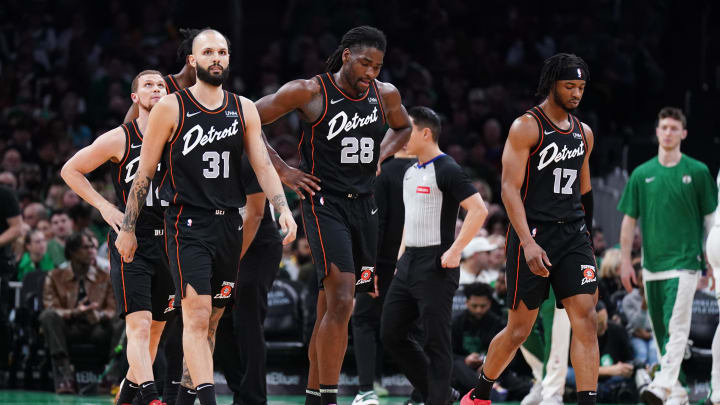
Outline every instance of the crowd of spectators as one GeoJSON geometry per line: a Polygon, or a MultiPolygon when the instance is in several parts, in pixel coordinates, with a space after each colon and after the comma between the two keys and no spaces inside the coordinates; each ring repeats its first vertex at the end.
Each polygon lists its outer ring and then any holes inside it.
{"type": "MultiPolygon", "coordinates": [[[[693,59],[676,46],[668,53],[665,45],[700,41],[694,30],[673,30],[675,18],[685,18],[689,25],[699,21],[702,10],[685,9],[674,2],[592,0],[581,11],[573,1],[555,2],[553,7],[530,1],[349,1],[331,5],[324,2],[248,2],[220,1],[194,12],[192,2],[163,0],[151,2],[111,0],[105,3],[77,0],[6,1],[0,12],[0,155],[0,186],[14,191],[23,223],[20,235],[9,246],[1,246],[15,266],[1,278],[21,281],[34,271],[59,271],[72,268],[67,242],[81,234],[92,244],[97,272],[107,272],[106,225],[98,213],[88,207],[58,177],[60,168],[68,157],[106,131],[120,124],[130,105],[130,82],[137,72],[150,68],[173,74],[182,66],[175,56],[181,27],[213,26],[225,31],[232,40],[232,70],[227,87],[254,100],[277,89],[282,83],[295,78],[307,78],[324,70],[324,60],[335,49],[343,32],[358,24],[376,25],[387,33],[389,45],[380,79],[398,86],[405,106],[424,105],[437,110],[444,120],[440,146],[469,172],[491,210],[482,238],[472,242],[463,256],[462,285],[481,282],[491,287],[493,316],[504,319],[504,236],[508,221],[499,199],[500,158],[507,130],[513,119],[536,103],[534,92],[542,61],[556,52],[570,51],[584,58],[590,66],[590,82],[578,115],[593,128],[598,140],[592,163],[593,174],[602,175],[621,163],[620,152],[604,145],[603,138],[619,140],[620,144],[653,144],[653,116],[663,103],[680,101],[687,90],[701,86],[686,72],[693,59]]],[[[599,234],[595,236],[597,254],[604,258],[600,288],[610,319],[626,323],[636,355],[648,364],[654,362],[646,317],[642,317],[640,292],[620,298],[612,294],[619,290],[613,249],[604,253],[599,234]],[[616,310],[621,302],[626,318],[616,310]]],[[[290,164],[297,164],[298,117],[290,116],[264,129],[274,147],[290,164]]],[[[300,238],[284,251],[280,277],[306,283],[312,273],[307,239],[300,238]]],[[[91,174],[90,181],[110,202],[115,200],[106,166],[91,174]]]]}

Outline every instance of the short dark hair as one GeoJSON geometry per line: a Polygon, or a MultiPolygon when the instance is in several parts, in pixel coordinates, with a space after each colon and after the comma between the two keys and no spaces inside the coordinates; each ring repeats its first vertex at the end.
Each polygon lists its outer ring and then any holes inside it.
{"type": "Polygon", "coordinates": [[[682,128],[685,129],[687,128],[687,121],[685,116],[681,109],[674,107],[667,106],[662,108],[658,114],[658,121],[657,125],[659,125],[660,120],[667,118],[671,118],[681,122],[682,124],[682,128]]]}
{"type": "Polygon", "coordinates": [[[589,69],[585,61],[581,58],[573,54],[565,53],[558,53],[546,59],[543,64],[537,89],[536,96],[544,98],[548,96],[555,83],[558,79],[562,71],[568,68],[579,68],[585,71],[589,76],[589,69]]]}
{"type": "Polygon", "coordinates": [[[161,76],[162,78],[162,73],[156,70],[143,70],[135,76],[135,77],[132,81],[131,86],[131,90],[133,93],[137,92],[138,87],[140,78],[145,75],[155,74],[161,76]]]}
{"type": "Polygon", "coordinates": [[[437,143],[441,130],[442,130],[441,121],[437,113],[427,107],[421,106],[417,106],[411,108],[408,112],[409,116],[412,118],[415,125],[421,128],[428,128],[431,132],[433,141],[437,143]]]}
{"type": "Polygon", "coordinates": [[[493,290],[487,283],[477,282],[472,284],[466,285],[464,288],[464,294],[468,300],[473,296],[481,297],[485,296],[489,299],[492,299],[493,290]]]}
{"type": "Polygon", "coordinates": [[[359,26],[351,29],[344,34],[340,44],[326,62],[326,71],[333,73],[338,71],[342,65],[342,54],[345,49],[360,46],[364,46],[376,48],[384,53],[386,49],[387,42],[385,34],[380,30],[371,26],[359,26]]]}
{"type": "Polygon", "coordinates": [[[67,218],[72,218],[70,215],[68,210],[64,209],[58,209],[53,211],[52,211],[49,217],[50,221],[52,221],[52,219],[54,216],[61,215],[65,215],[69,217],[67,218]]]}
{"type": "Polygon", "coordinates": [[[89,238],[88,234],[84,232],[73,232],[67,239],[65,243],[64,253],[66,260],[71,260],[72,255],[77,251],[82,248],[83,244],[83,238],[87,237],[89,238]]]}

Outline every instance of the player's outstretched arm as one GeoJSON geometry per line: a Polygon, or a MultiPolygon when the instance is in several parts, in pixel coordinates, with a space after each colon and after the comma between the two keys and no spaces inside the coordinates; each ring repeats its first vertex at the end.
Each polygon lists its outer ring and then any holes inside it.
{"type": "Polygon", "coordinates": [[[153,108],[149,115],[148,124],[141,148],[139,165],[128,196],[124,218],[116,242],[116,247],[125,262],[132,262],[137,244],[135,236],[135,228],[138,217],[149,191],[150,185],[165,146],[173,133],[177,124],[178,110],[179,106],[175,95],[166,95],[153,108]]]}
{"type": "Polygon", "coordinates": [[[516,119],[511,126],[506,144],[503,151],[502,160],[502,177],[501,196],[513,228],[518,235],[525,254],[527,264],[533,273],[545,277],[549,276],[549,272],[546,266],[550,266],[551,264],[545,252],[535,241],[530,232],[524,207],[524,203],[520,191],[525,178],[527,160],[531,153],[531,148],[536,147],[539,140],[539,127],[532,117],[526,114],[516,119]]]}
{"type": "MultiPolygon", "coordinates": [[[[303,111],[304,107],[309,105],[321,91],[320,86],[316,79],[304,80],[300,79],[286,83],[277,92],[263,97],[255,103],[262,125],[270,124],[288,113],[296,110],[306,121],[310,122],[320,117],[309,116],[309,112],[303,111]]],[[[290,166],[285,162],[269,144],[263,133],[263,139],[273,165],[280,177],[281,181],[297,193],[300,198],[304,200],[303,190],[311,195],[320,190],[319,183],[320,179],[290,166]]]]}
{"type": "Polygon", "coordinates": [[[280,214],[279,222],[281,229],[286,235],[283,241],[283,245],[290,243],[295,239],[297,226],[293,218],[285,197],[280,179],[270,160],[269,156],[261,135],[261,128],[260,119],[255,105],[249,100],[245,98],[241,98],[246,128],[244,141],[249,161],[257,177],[258,182],[273,206],[280,214]]]}
{"type": "Polygon", "coordinates": [[[383,161],[401,149],[408,141],[412,130],[410,119],[404,106],[399,92],[396,87],[389,83],[377,82],[379,91],[382,98],[386,118],[389,128],[381,142],[377,173],[379,175],[383,161]]]}
{"type": "Polygon", "coordinates": [[[447,268],[454,268],[459,266],[462,251],[482,227],[488,214],[488,210],[482,198],[478,192],[463,200],[460,204],[467,212],[459,233],[456,239],[449,249],[442,255],[441,260],[442,267],[447,268]]]}
{"type": "Polygon", "coordinates": [[[125,154],[125,143],[126,135],[120,126],[101,135],[90,145],[82,149],[67,161],[61,170],[61,176],[68,186],[80,197],[99,211],[105,220],[117,233],[122,223],[123,215],[118,209],[93,188],[85,176],[106,162],[111,161],[117,163],[121,161],[125,154]]]}

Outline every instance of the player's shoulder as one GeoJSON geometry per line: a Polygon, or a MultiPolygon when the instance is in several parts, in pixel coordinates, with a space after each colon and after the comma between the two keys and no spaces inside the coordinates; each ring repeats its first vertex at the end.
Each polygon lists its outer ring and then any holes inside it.
{"type": "Polygon", "coordinates": [[[398,94],[399,96],[399,91],[396,86],[395,86],[391,83],[387,82],[383,82],[379,80],[375,79],[375,83],[379,94],[383,96],[383,97],[387,95],[398,94]]]}
{"type": "Polygon", "coordinates": [[[698,172],[705,172],[710,173],[708,166],[703,162],[687,155],[683,153],[682,157],[686,166],[692,170],[698,172]]]}
{"type": "Polygon", "coordinates": [[[535,117],[528,112],[516,118],[511,125],[509,130],[508,139],[512,140],[514,145],[526,145],[530,146],[538,143],[540,135],[540,127],[535,117]]]}
{"type": "Polygon", "coordinates": [[[162,97],[154,107],[152,111],[156,110],[165,112],[168,111],[176,111],[179,107],[178,100],[178,96],[182,91],[168,94],[162,97]]]}

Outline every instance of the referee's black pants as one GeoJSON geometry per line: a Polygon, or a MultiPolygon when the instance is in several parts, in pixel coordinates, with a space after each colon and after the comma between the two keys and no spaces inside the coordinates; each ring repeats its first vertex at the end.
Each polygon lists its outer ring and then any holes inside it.
{"type": "Polygon", "coordinates": [[[423,396],[427,405],[445,405],[449,397],[452,371],[451,322],[453,297],[459,283],[459,268],[446,269],[441,267],[440,260],[447,247],[433,246],[418,248],[407,248],[397,265],[398,271],[393,280],[384,303],[381,325],[381,335],[385,349],[389,351],[396,363],[412,384],[423,396]],[[419,342],[411,337],[417,328],[415,323],[419,319],[425,334],[423,342],[419,342]]]}
{"type": "Polygon", "coordinates": [[[353,344],[358,374],[360,390],[371,390],[376,377],[380,377],[383,350],[380,341],[380,324],[383,304],[392,280],[395,267],[395,261],[385,263],[378,259],[376,271],[378,279],[378,289],[379,295],[376,299],[365,293],[357,295],[353,314],[351,319],[353,336],[353,344]]]}
{"type": "Polygon", "coordinates": [[[228,386],[234,393],[233,403],[248,405],[267,405],[266,368],[266,345],[263,326],[268,310],[268,292],[272,285],[278,272],[282,254],[282,245],[280,241],[269,242],[256,240],[250,246],[240,263],[235,287],[232,311],[232,334],[228,333],[218,336],[216,356],[225,375],[228,386]],[[221,350],[221,339],[224,346],[221,350]]]}

